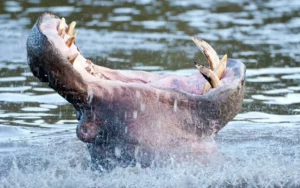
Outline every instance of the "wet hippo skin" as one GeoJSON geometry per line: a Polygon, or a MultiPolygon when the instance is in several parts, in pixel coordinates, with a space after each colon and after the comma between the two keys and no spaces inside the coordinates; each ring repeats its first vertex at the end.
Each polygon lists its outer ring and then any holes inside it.
{"type": "MultiPolygon", "coordinates": [[[[135,165],[137,162],[146,167],[152,164],[160,164],[170,160],[180,161],[206,154],[213,153],[216,148],[212,137],[230,121],[235,117],[241,108],[245,86],[245,65],[238,60],[228,59],[226,69],[220,80],[221,86],[210,89],[206,94],[201,93],[207,80],[199,73],[188,76],[161,75],[140,71],[114,70],[95,65],[83,57],[74,43],[69,44],[72,34],[59,34],[61,19],[52,14],[43,14],[33,27],[27,41],[28,62],[33,73],[41,82],[45,82],[69,102],[73,105],[77,112],[77,117],[79,121],[77,128],[77,135],[79,139],[87,143],[93,162],[106,170],[118,166],[135,165]]],[[[67,31],[70,26],[65,25],[67,31]]]]}

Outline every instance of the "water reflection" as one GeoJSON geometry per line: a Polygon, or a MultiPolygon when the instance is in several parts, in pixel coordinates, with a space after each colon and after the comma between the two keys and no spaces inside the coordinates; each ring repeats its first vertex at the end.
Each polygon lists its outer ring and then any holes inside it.
{"type": "MultiPolygon", "coordinates": [[[[73,160],[81,164],[86,164],[88,159],[78,159],[78,148],[82,149],[79,153],[83,156],[88,157],[83,144],[76,141],[75,132],[76,121],[73,108],[47,86],[33,77],[26,63],[26,39],[32,26],[41,12],[50,12],[66,17],[68,23],[73,20],[78,22],[79,33],[77,43],[85,55],[96,63],[112,68],[143,70],[176,74],[189,74],[194,71],[192,62],[195,60],[206,61],[189,37],[194,35],[209,41],[220,55],[227,53],[229,57],[240,59],[246,64],[248,81],[243,112],[221,132],[217,138],[222,152],[234,161],[207,168],[177,168],[173,171],[168,168],[167,172],[136,169],[127,170],[124,174],[123,168],[100,179],[110,185],[118,185],[108,181],[121,174],[129,180],[132,174],[142,173],[140,180],[149,173],[152,180],[159,174],[163,177],[153,186],[158,186],[169,180],[167,177],[179,174],[178,179],[186,178],[186,183],[192,187],[199,181],[199,177],[212,177],[208,183],[218,182],[221,184],[228,181],[234,184],[234,179],[243,186],[243,182],[260,182],[262,186],[269,180],[273,186],[280,180],[282,184],[275,185],[300,185],[296,177],[300,176],[293,167],[300,164],[298,139],[299,135],[299,100],[300,90],[299,86],[300,32],[300,4],[298,0],[240,1],[236,0],[224,1],[200,1],[192,0],[152,1],[146,0],[134,1],[54,0],[50,1],[36,0],[9,1],[5,0],[0,2],[0,138],[0,153],[4,156],[9,155],[11,151],[26,149],[36,144],[37,148],[29,150],[29,153],[14,154],[16,165],[10,160],[6,176],[3,169],[5,162],[0,161],[0,182],[10,186],[16,186],[10,180],[18,175],[19,181],[29,186],[33,184],[24,182],[27,176],[23,172],[31,172],[33,177],[39,174],[38,167],[26,168],[18,158],[42,152],[38,157],[41,165],[47,169],[40,177],[48,177],[51,170],[59,172],[50,178],[53,184],[46,182],[50,186],[63,181],[57,177],[67,176],[72,172],[84,171],[86,179],[75,177],[85,183],[94,177],[92,172],[73,166],[63,172],[56,163],[64,165],[73,160]],[[47,155],[57,151],[63,150],[53,162],[47,155]],[[216,176],[212,176],[217,170],[218,175],[234,173],[233,177],[224,175],[217,181],[216,176]],[[44,143],[49,139],[53,145],[48,150],[44,143]],[[261,172],[267,179],[257,179],[261,172]],[[267,173],[272,170],[274,177],[267,173]],[[195,176],[185,176],[186,172],[195,176]],[[47,149],[39,150],[41,145],[47,149]],[[286,157],[289,150],[293,153],[286,157]],[[280,166],[292,162],[286,167],[280,166]],[[266,168],[259,170],[262,165],[266,168]],[[9,140],[16,140],[12,144],[9,140]],[[275,174],[274,169],[278,169],[275,174]]],[[[36,158],[29,158],[27,162],[32,163],[36,158]]],[[[135,185],[128,182],[121,185],[135,185]]],[[[65,185],[72,184],[70,179],[65,185]]],[[[37,186],[43,183],[37,182],[37,186]]]]}

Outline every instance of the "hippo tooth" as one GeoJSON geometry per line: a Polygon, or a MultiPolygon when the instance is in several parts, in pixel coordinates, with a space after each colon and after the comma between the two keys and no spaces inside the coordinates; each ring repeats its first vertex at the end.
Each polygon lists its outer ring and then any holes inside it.
{"type": "Polygon", "coordinates": [[[206,42],[205,41],[195,37],[191,37],[191,38],[193,41],[206,57],[209,63],[211,70],[215,70],[219,64],[219,59],[217,54],[213,48],[206,42]]]}
{"type": "Polygon", "coordinates": [[[63,36],[65,33],[65,27],[66,25],[65,18],[62,18],[58,28],[58,35],[63,37],[63,36]]]}
{"type": "Polygon", "coordinates": [[[70,37],[66,42],[66,45],[70,48],[75,41],[76,38],[73,36],[74,37],[70,37]]]}
{"type": "Polygon", "coordinates": [[[72,21],[69,26],[67,32],[68,35],[72,37],[73,35],[74,37],[73,33],[74,29],[75,29],[76,23],[75,21],[72,21]]]}
{"type": "MultiPolygon", "coordinates": [[[[225,54],[221,60],[220,61],[220,62],[215,71],[214,71],[218,78],[221,79],[225,71],[227,64],[227,54],[225,54]]],[[[211,87],[210,83],[207,82],[204,87],[203,92],[203,94],[207,93],[210,89],[211,87]]]]}
{"type": "Polygon", "coordinates": [[[64,33],[63,29],[59,29],[61,30],[58,30],[58,35],[62,37],[63,37],[63,31],[64,33]]]}
{"type": "Polygon", "coordinates": [[[72,55],[67,58],[72,65],[73,65],[78,55],[78,53],[77,53],[73,55],[72,55]]]}
{"type": "Polygon", "coordinates": [[[216,88],[222,85],[221,84],[221,83],[219,79],[215,73],[211,70],[207,68],[202,65],[196,64],[197,69],[199,69],[200,73],[204,76],[206,80],[210,83],[211,87],[216,88]]]}

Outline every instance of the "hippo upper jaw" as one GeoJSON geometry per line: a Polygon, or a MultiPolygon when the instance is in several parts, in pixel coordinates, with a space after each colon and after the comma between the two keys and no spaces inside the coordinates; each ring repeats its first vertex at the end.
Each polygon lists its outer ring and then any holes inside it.
{"type": "Polygon", "coordinates": [[[56,45],[62,46],[65,50],[65,46],[61,43],[61,39],[54,34],[58,19],[55,15],[44,13],[46,14],[41,15],[32,29],[27,41],[27,57],[30,68],[34,76],[38,78],[42,82],[47,82],[51,88],[52,88],[68,101],[73,104],[79,105],[83,105],[87,103],[87,86],[80,73],[75,70],[70,63],[65,55],[61,52],[61,47],[58,48],[56,45]],[[46,22],[50,27],[50,31],[43,33],[42,28],[47,29],[46,22]]]}

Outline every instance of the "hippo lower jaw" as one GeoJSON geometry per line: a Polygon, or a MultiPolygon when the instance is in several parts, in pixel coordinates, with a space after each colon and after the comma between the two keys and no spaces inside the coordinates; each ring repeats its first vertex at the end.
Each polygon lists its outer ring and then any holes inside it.
{"type": "MultiPolygon", "coordinates": [[[[227,60],[227,56],[220,60],[214,50],[206,43],[196,38],[192,38],[197,45],[202,51],[209,61],[211,70],[195,64],[202,74],[198,73],[190,76],[178,76],[158,75],[140,71],[128,71],[114,70],[95,65],[90,61],[84,58],[74,43],[76,36],[74,32],[75,23],[73,22],[68,26],[63,19],[51,14],[43,14],[34,26],[29,36],[27,43],[28,61],[32,72],[40,81],[45,82],[75,107],[77,111],[79,123],[77,129],[77,137],[83,141],[91,143],[91,156],[100,156],[101,160],[106,157],[113,158],[125,158],[130,161],[140,153],[162,153],[168,156],[173,153],[180,154],[181,150],[190,151],[203,151],[203,139],[216,133],[230,121],[234,118],[241,108],[245,85],[245,67],[241,62],[231,59],[227,60]],[[120,148],[121,154],[118,156],[114,155],[116,148],[120,148]],[[133,149],[128,146],[134,146],[140,148],[140,150],[133,149]],[[212,85],[217,88],[210,89],[212,85]]],[[[144,160],[148,157],[140,157],[144,160]]]]}

